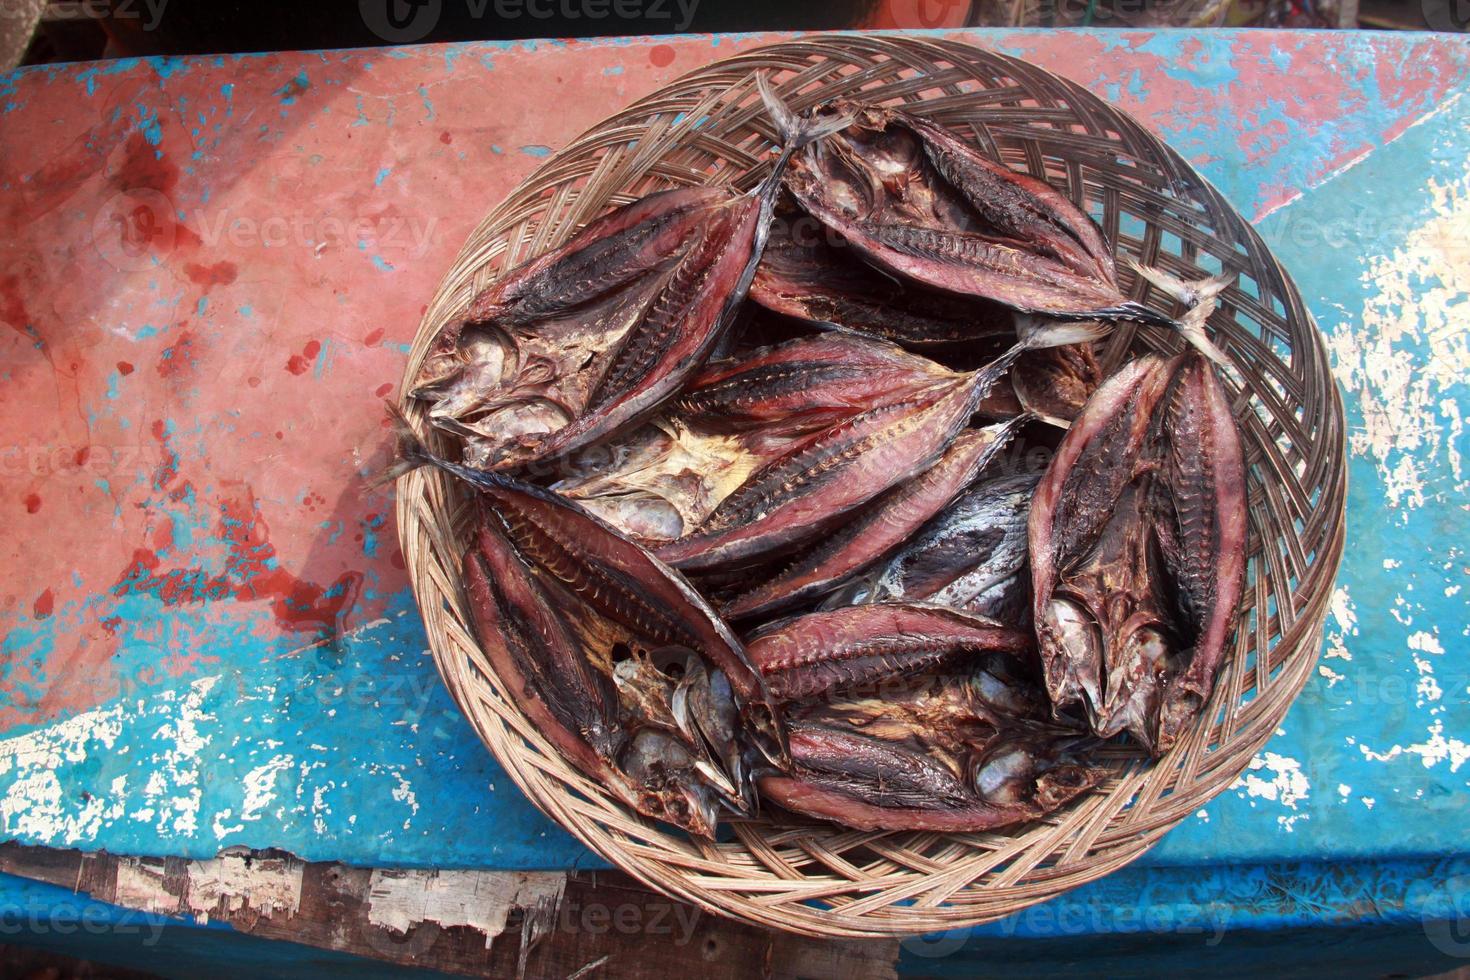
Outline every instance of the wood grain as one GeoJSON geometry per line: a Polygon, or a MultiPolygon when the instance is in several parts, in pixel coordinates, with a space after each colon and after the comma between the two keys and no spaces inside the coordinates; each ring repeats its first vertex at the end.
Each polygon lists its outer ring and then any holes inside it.
{"type": "MultiPolygon", "coordinates": [[[[579,977],[662,978],[698,973],[699,980],[741,980],[752,977],[848,980],[896,977],[897,940],[819,941],[741,924],[654,893],[620,872],[544,873],[355,868],[331,862],[304,862],[284,852],[238,850],[216,859],[249,868],[266,885],[251,895],[250,875],[236,876],[234,890],[219,894],[206,918],[228,923],[242,933],[468,976],[579,977]],[[399,881],[433,882],[443,874],[476,877],[481,895],[516,894],[530,875],[564,879],[555,904],[540,911],[510,908],[502,933],[425,918],[401,932],[380,924],[386,915],[374,896],[374,882],[389,874],[399,881]],[[261,892],[276,895],[285,880],[300,882],[296,907],[269,907],[261,892]]],[[[68,887],[99,900],[141,910],[198,919],[200,880],[218,881],[219,875],[183,858],[143,858],[0,843],[0,871],[68,887]]]]}

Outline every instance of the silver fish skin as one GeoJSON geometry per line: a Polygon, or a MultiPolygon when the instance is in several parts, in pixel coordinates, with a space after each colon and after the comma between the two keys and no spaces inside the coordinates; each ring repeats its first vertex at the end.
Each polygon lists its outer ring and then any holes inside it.
{"type": "Polygon", "coordinates": [[[923,601],[966,610],[1024,627],[1029,619],[1029,580],[1025,572],[1027,556],[1027,526],[1031,497],[1040,474],[1021,473],[982,479],[921,528],[908,543],[882,565],[832,595],[821,608],[892,601],[923,601]]]}
{"type": "Polygon", "coordinates": [[[983,471],[993,465],[1014,434],[1032,418],[1025,414],[1002,424],[963,431],[934,465],[914,479],[887,492],[843,528],[797,558],[794,563],[721,608],[727,619],[759,616],[820,597],[903,545],[903,541],[941,510],[983,471]]]}

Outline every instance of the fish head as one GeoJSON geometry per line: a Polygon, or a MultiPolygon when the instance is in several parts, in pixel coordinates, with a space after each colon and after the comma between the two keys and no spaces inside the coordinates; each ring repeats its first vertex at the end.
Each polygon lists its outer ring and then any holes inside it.
{"type": "Polygon", "coordinates": [[[408,393],[410,397],[430,403],[430,418],[456,418],[479,407],[501,387],[509,372],[514,373],[517,354],[515,343],[506,332],[491,324],[466,324],[458,333],[452,346],[437,345],[426,357],[408,393]]]}
{"type": "Polygon", "coordinates": [[[1068,752],[1069,746],[1077,740],[1073,737],[1037,729],[1033,731],[1022,730],[1003,734],[974,755],[970,763],[968,774],[970,786],[981,799],[993,806],[1034,808],[1044,813],[1055,809],[1085,790],[1100,782],[1104,774],[1101,770],[1081,763],[1068,752]]]}
{"type": "Polygon", "coordinates": [[[636,787],[637,808],[646,815],[666,821],[700,837],[713,838],[719,821],[721,801],[717,794],[701,780],[695,766],[695,761],[684,744],[667,734],[653,729],[645,729],[634,736],[619,761],[620,767],[636,787]]]}
{"type": "Polygon", "coordinates": [[[1081,700],[1090,717],[1100,710],[1103,704],[1100,671],[1106,648],[1104,632],[1101,622],[1085,599],[1075,594],[1061,594],[1053,596],[1041,610],[1042,615],[1036,624],[1046,673],[1048,692],[1053,704],[1061,706],[1081,700]]]}

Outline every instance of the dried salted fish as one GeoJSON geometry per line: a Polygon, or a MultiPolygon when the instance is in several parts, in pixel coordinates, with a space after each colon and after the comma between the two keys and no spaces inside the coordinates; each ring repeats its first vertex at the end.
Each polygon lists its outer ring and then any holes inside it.
{"type": "Polygon", "coordinates": [[[1182,669],[1170,676],[1163,694],[1156,743],[1161,750],[1171,746],[1194,720],[1210,696],[1234,626],[1245,583],[1247,527],[1246,472],[1240,436],[1223,386],[1204,357],[1190,354],[1177,375],[1165,425],[1169,453],[1163,473],[1175,522],[1161,524],[1161,540],[1177,591],[1175,598],[1183,631],[1194,644],[1182,669]]]}
{"type": "Polygon", "coordinates": [[[834,103],[821,112],[854,118],[852,124],[832,138],[808,147],[794,159],[786,184],[802,207],[874,264],[910,281],[958,294],[983,298],[1020,310],[1058,316],[1127,317],[1167,325],[1169,319],[1130,300],[1120,292],[1111,253],[1093,221],[1067,198],[1045,182],[1006,168],[940,125],[893,109],[834,103]]]}
{"type": "Polygon", "coordinates": [[[688,241],[729,196],[721,188],[682,188],[650,195],[590,223],[562,246],[496,280],[476,297],[465,317],[448,325],[436,338],[409,394],[428,403],[431,422],[466,439],[466,460],[488,463],[520,437],[542,434],[567,423],[576,407],[586,405],[598,375],[587,368],[627,336],[654,288],[665,278],[688,241]]]}
{"type": "Polygon", "coordinates": [[[748,654],[777,700],[801,700],[947,664],[954,664],[973,652],[990,651],[1019,655],[1032,649],[1032,638],[1026,633],[974,615],[943,607],[902,603],[885,603],[814,612],[780,621],[753,635],[748,645],[748,654]]]}
{"type": "Polygon", "coordinates": [[[1172,746],[1209,696],[1228,641],[1243,588],[1246,522],[1244,462],[1238,434],[1223,389],[1203,353],[1194,348],[1168,360],[1149,355],[1129,364],[1103,384],[1070,429],[1035,494],[1029,525],[1035,617],[1050,696],[1059,711],[1080,703],[1095,731],[1104,736],[1126,730],[1156,755],[1172,746]]]}
{"type": "Polygon", "coordinates": [[[1085,741],[1077,733],[1045,723],[1046,695],[1013,653],[974,653],[967,668],[919,676],[899,690],[886,686],[879,695],[815,701],[788,706],[793,764],[789,772],[758,777],[762,797],[791,811],[865,830],[981,831],[1035,819],[1053,811],[1100,782],[1105,772],[1084,760],[1085,741]]]}
{"type": "Polygon", "coordinates": [[[643,543],[658,544],[692,532],[759,467],[808,443],[814,433],[862,412],[910,398],[936,384],[956,380],[962,376],[890,344],[850,335],[829,334],[792,341],[708,366],[669,411],[624,439],[592,447],[570,460],[573,472],[553,488],[643,543]]]}
{"type": "Polygon", "coordinates": [[[1021,416],[1012,421],[961,433],[935,464],[912,480],[887,491],[841,529],[807,551],[774,576],[721,607],[722,614],[733,619],[763,615],[823,595],[895,549],[952,500],[992,462],[1029,417],[1021,416]]]}
{"type": "MultiPolygon", "coordinates": [[[[1103,593],[1073,592],[1062,581],[1087,560],[1111,523],[1112,560],[1122,559],[1131,540],[1137,546],[1131,557],[1148,558],[1154,554],[1147,527],[1138,525],[1137,508],[1149,502],[1153,470],[1147,445],[1152,434],[1154,411],[1165,391],[1164,362],[1151,356],[1132,361],[1102,385],[1070,429],[1034,495],[1029,522],[1029,550],[1033,583],[1033,609],[1049,693],[1058,711],[1080,703],[1096,730],[1108,727],[1104,691],[1106,654],[1115,641],[1106,633],[1110,626],[1124,626],[1132,611],[1127,602],[1108,602],[1123,582],[1096,583],[1103,593]],[[1149,483],[1128,496],[1134,511],[1120,514],[1118,506],[1126,488],[1142,477],[1149,483]]],[[[1126,562],[1109,571],[1114,578],[1126,576],[1129,590],[1144,590],[1137,599],[1155,607],[1154,590],[1162,584],[1154,566],[1126,562]]]]}
{"type": "Polygon", "coordinates": [[[641,812],[710,837],[721,809],[751,813],[750,767],[759,754],[767,765],[786,766],[789,758],[780,712],[738,640],[683,578],[600,521],[554,493],[499,474],[476,470],[435,457],[404,427],[394,475],[422,465],[436,466],[476,488],[483,515],[464,560],[466,588],[480,643],[524,703],[536,704],[532,720],[592,777],[607,780],[641,812]]]}
{"type": "Polygon", "coordinates": [[[1022,352],[1052,345],[1096,340],[1101,328],[1096,324],[1045,323],[1028,319],[1017,326],[1021,337],[1010,350],[977,372],[932,386],[911,399],[865,412],[823,433],[818,439],[763,467],[721,503],[696,532],[659,547],[657,555],[671,564],[694,572],[741,566],[796,547],[835,526],[847,514],[889,489],[928,469],[964,427],[996,382],[1022,352]]]}
{"type": "Polygon", "coordinates": [[[1039,474],[1020,473],[981,480],[926,524],[889,560],[835,593],[822,605],[827,608],[858,603],[894,601],[921,601],[968,610],[1018,627],[1030,623],[1030,579],[1026,569],[1028,515],[1039,474]]]}
{"type": "Polygon", "coordinates": [[[997,342],[1002,348],[1013,334],[1010,311],[1000,305],[970,297],[962,297],[910,283],[866,264],[854,248],[807,216],[793,209],[774,220],[770,237],[750,289],[750,299],[774,312],[812,322],[826,323],[916,348],[949,347],[958,343],[997,342]]]}
{"type": "Polygon", "coordinates": [[[757,82],[781,134],[783,149],[770,175],[749,194],[686,189],[641,199],[588,226],[559,249],[509,274],[473,302],[467,318],[440,338],[411,394],[430,401],[433,422],[466,438],[466,460],[484,468],[505,469],[550,461],[640,423],[676,394],[718,346],[742,302],[762,251],[782,173],[792,153],[844,124],[842,118],[799,120],[782,105],[760,76],[757,82]]]}
{"type": "Polygon", "coordinates": [[[573,461],[576,473],[552,485],[553,489],[633,539],[650,546],[673,540],[699,526],[716,507],[760,466],[810,437],[806,434],[755,430],[732,432],[713,430],[680,414],[657,418],[621,441],[592,448],[573,461]],[[608,465],[596,465],[605,458],[608,465]]]}
{"type": "Polygon", "coordinates": [[[851,334],[831,332],[809,337],[803,337],[706,365],[675,404],[676,411],[707,425],[736,429],[774,425],[786,430],[798,426],[809,431],[830,426],[863,411],[908,398],[918,390],[959,377],[957,373],[925,357],[912,354],[891,343],[851,334]]]}

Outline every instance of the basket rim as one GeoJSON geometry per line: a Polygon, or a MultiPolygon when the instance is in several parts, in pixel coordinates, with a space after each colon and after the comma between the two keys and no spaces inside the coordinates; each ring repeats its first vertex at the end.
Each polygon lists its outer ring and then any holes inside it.
{"type": "MultiPolygon", "coordinates": [[[[1008,899],[1003,885],[990,896],[961,895],[970,885],[962,881],[949,897],[964,899],[957,905],[884,904],[862,912],[862,926],[853,926],[831,909],[807,903],[761,906],[699,873],[712,862],[709,845],[690,844],[671,855],[626,841],[639,836],[641,817],[617,825],[623,839],[615,839],[603,825],[608,815],[587,816],[597,806],[567,790],[565,775],[551,776],[536,764],[540,755],[558,758],[531,727],[485,664],[467,665],[449,641],[450,632],[465,633],[463,625],[440,622],[458,615],[457,568],[426,570],[417,559],[424,548],[452,546],[452,528],[436,525],[428,500],[443,512],[454,492],[441,474],[416,471],[399,478],[395,504],[399,541],[436,665],[456,703],[511,778],[534,805],[596,853],[647,886],[711,912],[782,930],[818,937],[870,938],[938,931],[990,921],[1085,883],[1134,860],[1204,801],[1224,791],[1274,733],[1274,722],[1249,738],[1227,739],[1207,752],[1212,787],[1203,795],[1186,791],[1147,798],[1149,775],[1182,750],[1176,749],[1152,765],[1128,768],[1106,792],[1095,791],[1062,812],[1093,806],[1098,820],[1143,798],[1152,818],[1146,828],[1132,827],[1126,840],[1097,837],[1085,851],[1092,859],[1046,870],[1052,886],[1025,898],[1008,899]],[[482,726],[490,721],[465,705],[478,695],[475,684],[499,698],[489,710],[518,741],[512,751],[502,752],[482,726]]],[[[540,207],[513,204],[538,200],[530,191],[596,173],[597,158],[586,153],[648,133],[648,125],[610,124],[625,117],[655,117],[668,110],[669,93],[707,77],[765,67],[810,68],[812,40],[792,40],[753,48],[695,69],[590,128],[547,159],[493,207],[465,242],[422,317],[399,389],[399,406],[412,416],[416,407],[405,397],[427,343],[443,321],[439,314],[453,296],[453,271],[477,259],[481,268],[511,246],[476,248],[476,241],[487,227],[520,228],[540,207]]],[[[1303,359],[1303,379],[1319,381],[1317,395],[1325,397],[1325,425],[1340,435],[1325,453],[1334,506],[1310,512],[1326,530],[1292,595],[1308,595],[1300,611],[1277,610],[1282,635],[1263,649],[1277,703],[1272,715],[1277,723],[1310,677],[1320,652],[1322,629],[1346,539],[1346,454],[1342,394],[1327,368],[1327,342],[1305,308],[1307,345],[1291,353],[1303,359]]],[[[821,44],[897,60],[921,56],[949,60],[981,54],[1019,71],[1053,79],[1068,95],[1099,103],[1087,90],[1038,67],[978,45],[945,39],[842,34],[821,37],[821,44]]],[[[1274,262],[1263,241],[1212,186],[1172,149],[1120,110],[1101,107],[1238,218],[1249,245],[1274,262]]],[[[829,871],[809,878],[814,899],[825,889],[861,891],[853,880],[829,871]]],[[[777,880],[768,869],[753,862],[748,884],[777,880]]],[[[736,826],[736,837],[748,852],[758,825],[736,826]]],[[[915,873],[924,890],[945,873],[915,873]]],[[[638,196],[621,187],[608,201],[638,196]]],[[[1276,265],[1285,287],[1296,295],[1289,276],[1276,265]]],[[[1224,674],[1210,705],[1216,706],[1225,687],[1224,674]]],[[[1025,827],[1026,832],[1055,822],[1049,819],[1025,827]]],[[[761,164],[754,156],[745,171],[761,164]]],[[[1204,759],[1186,760],[1193,769],[1204,759]]]]}

